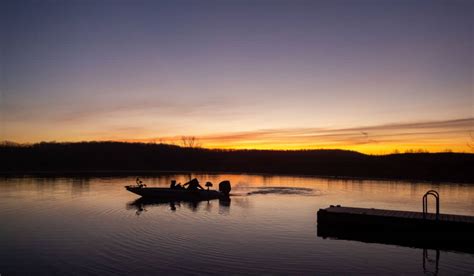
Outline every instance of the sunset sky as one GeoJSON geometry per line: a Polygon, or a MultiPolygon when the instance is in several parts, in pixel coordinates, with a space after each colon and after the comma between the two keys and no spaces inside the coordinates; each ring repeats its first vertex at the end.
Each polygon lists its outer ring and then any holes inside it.
{"type": "Polygon", "coordinates": [[[180,136],[196,136],[204,147],[217,148],[308,149],[323,148],[351,149],[369,153],[389,153],[395,150],[422,149],[432,151],[448,150],[471,152],[474,145],[474,1],[297,1],[52,1],[7,1],[0,2],[0,106],[1,110],[0,139],[18,142],[111,140],[177,143],[180,136]]]}

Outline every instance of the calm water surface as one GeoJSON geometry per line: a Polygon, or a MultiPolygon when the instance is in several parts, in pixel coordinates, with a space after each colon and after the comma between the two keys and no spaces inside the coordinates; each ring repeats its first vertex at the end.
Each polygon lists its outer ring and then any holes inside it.
{"type": "MultiPolygon", "coordinates": [[[[435,251],[400,246],[321,238],[317,236],[316,210],[335,204],[354,206],[420,211],[422,197],[425,191],[434,188],[441,193],[441,213],[474,215],[474,185],[345,180],[304,177],[290,177],[251,175],[197,175],[192,175],[202,181],[211,181],[216,185],[220,180],[230,179],[233,188],[231,202],[205,201],[198,204],[184,203],[145,203],[135,200],[139,198],[122,187],[134,183],[134,177],[88,178],[4,178],[0,180],[0,272],[2,276],[21,274],[155,274],[159,273],[186,274],[411,274],[419,275],[436,272],[435,251]],[[428,254],[423,268],[424,253],[428,254]]],[[[468,275],[474,274],[474,255],[460,252],[440,251],[437,273],[468,275]]],[[[186,182],[192,176],[181,174],[141,179],[150,186],[167,186],[171,179],[186,182]]]]}

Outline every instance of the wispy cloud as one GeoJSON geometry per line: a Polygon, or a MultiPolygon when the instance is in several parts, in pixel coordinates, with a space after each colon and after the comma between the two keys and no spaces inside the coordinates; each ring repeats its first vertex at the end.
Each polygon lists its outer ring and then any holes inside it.
{"type": "MultiPolygon", "coordinates": [[[[341,147],[346,148],[363,146],[366,148],[370,146],[378,147],[403,148],[417,146],[429,149],[435,145],[439,148],[458,147],[465,147],[470,138],[469,134],[474,128],[474,118],[463,118],[452,120],[413,122],[342,128],[298,128],[264,129],[244,132],[220,133],[202,136],[198,137],[204,146],[215,148],[308,148],[341,147]]],[[[180,137],[161,137],[154,140],[162,139],[166,141],[178,141],[180,137]]]]}

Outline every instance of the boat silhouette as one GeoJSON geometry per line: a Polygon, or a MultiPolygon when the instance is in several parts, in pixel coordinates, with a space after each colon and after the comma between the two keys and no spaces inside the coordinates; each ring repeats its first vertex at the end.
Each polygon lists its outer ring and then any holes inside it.
{"type": "Polygon", "coordinates": [[[200,186],[198,181],[194,179],[183,185],[188,185],[188,183],[195,184],[196,186],[191,186],[187,188],[179,187],[170,188],[156,187],[148,187],[142,182],[137,178],[137,185],[129,185],[125,186],[126,190],[146,198],[170,200],[200,200],[223,199],[228,198],[231,190],[231,185],[229,181],[224,181],[220,182],[219,186],[219,190],[211,190],[208,188],[212,187],[212,183],[208,182],[206,185],[208,189],[205,189],[200,186]]]}

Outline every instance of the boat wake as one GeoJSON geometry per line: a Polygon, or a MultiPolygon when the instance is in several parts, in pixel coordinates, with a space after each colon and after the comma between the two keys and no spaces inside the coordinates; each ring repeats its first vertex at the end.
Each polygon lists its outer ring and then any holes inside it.
{"type": "Polygon", "coordinates": [[[264,194],[262,195],[271,194],[292,195],[316,195],[321,194],[319,190],[315,191],[315,190],[309,188],[289,187],[257,187],[258,190],[246,193],[248,194],[246,195],[253,195],[264,194]]]}

